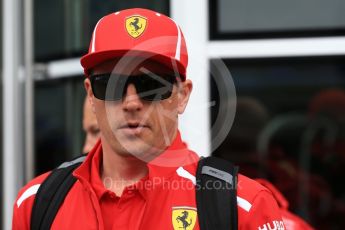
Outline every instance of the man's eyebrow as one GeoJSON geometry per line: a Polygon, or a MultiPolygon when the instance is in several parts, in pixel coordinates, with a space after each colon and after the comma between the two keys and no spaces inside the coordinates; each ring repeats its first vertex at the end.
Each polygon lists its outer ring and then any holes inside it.
{"type": "Polygon", "coordinates": [[[91,128],[95,130],[100,130],[98,126],[96,125],[91,126],[91,128]]]}

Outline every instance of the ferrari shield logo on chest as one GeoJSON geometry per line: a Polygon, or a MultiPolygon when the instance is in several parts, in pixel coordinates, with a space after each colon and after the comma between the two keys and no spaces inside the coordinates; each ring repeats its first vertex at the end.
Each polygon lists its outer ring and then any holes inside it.
{"type": "Polygon", "coordinates": [[[172,222],[174,229],[175,230],[193,230],[197,219],[197,212],[196,208],[190,207],[182,206],[180,207],[173,207],[172,210],[172,222]]]}
{"type": "Polygon", "coordinates": [[[147,26],[147,20],[146,18],[139,15],[134,15],[127,18],[126,17],[125,26],[128,33],[131,37],[136,38],[143,34],[147,26]]]}

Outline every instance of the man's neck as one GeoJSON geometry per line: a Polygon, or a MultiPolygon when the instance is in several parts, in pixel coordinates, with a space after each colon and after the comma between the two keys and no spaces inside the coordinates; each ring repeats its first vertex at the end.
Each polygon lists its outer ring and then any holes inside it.
{"type": "Polygon", "coordinates": [[[103,159],[100,166],[100,173],[102,181],[106,188],[114,192],[117,196],[121,196],[122,193],[125,187],[132,185],[136,183],[146,175],[147,175],[148,171],[147,163],[136,158],[132,156],[123,156],[112,151],[110,147],[107,143],[102,142],[103,155],[103,159]]]}

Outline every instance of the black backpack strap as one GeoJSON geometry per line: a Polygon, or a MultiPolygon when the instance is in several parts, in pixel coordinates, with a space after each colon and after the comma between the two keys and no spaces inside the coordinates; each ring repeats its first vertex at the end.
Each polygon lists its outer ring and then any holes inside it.
{"type": "Polygon", "coordinates": [[[53,170],[40,186],[35,198],[34,204],[32,208],[31,221],[31,230],[48,230],[53,222],[57,213],[67,194],[73,185],[76,181],[76,177],[73,177],[72,172],[83,162],[86,157],[87,156],[83,155],[69,162],[66,162],[62,164],[57,168],[53,170]]]}
{"type": "Polygon", "coordinates": [[[200,228],[202,230],[238,230],[237,198],[237,194],[236,190],[237,184],[237,177],[238,167],[225,160],[214,157],[206,157],[199,160],[196,177],[196,194],[197,210],[200,228]]]}

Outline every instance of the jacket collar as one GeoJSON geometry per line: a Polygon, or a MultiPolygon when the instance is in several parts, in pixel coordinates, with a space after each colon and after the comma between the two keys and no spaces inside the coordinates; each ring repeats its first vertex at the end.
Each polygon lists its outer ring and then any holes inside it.
{"type": "MultiPolygon", "coordinates": [[[[187,145],[182,141],[180,132],[178,132],[173,142],[164,152],[147,164],[148,168],[148,176],[143,178],[137,185],[130,187],[142,190],[147,190],[147,186],[142,186],[141,183],[145,183],[146,180],[155,181],[155,186],[160,186],[159,182],[163,182],[163,180],[168,179],[173,175],[179,167],[191,164],[197,162],[199,158],[198,155],[188,149],[187,145]]],[[[99,140],[90,152],[85,160],[73,173],[74,176],[78,178],[83,185],[94,190],[98,198],[100,199],[107,190],[101,180],[100,171],[101,163],[102,165],[103,154],[101,141],[99,140]]],[[[142,191],[142,193],[145,197],[146,191],[142,191]]]]}

